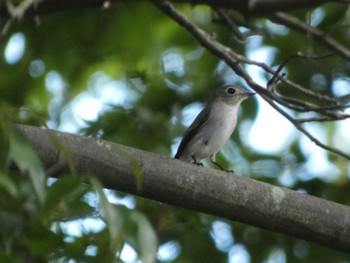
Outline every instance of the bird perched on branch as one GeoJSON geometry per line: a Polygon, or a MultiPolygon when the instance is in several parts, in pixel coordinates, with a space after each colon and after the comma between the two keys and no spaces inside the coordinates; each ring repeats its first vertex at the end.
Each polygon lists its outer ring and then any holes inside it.
{"type": "Polygon", "coordinates": [[[197,164],[201,164],[199,161],[210,156],[210,161],[222,170],[228,171],[216,162],[215,155],[221,149],[231,136],[237,124],[237,111],[240,104],[249,96],[255,94],[246,90],[242,87],[238,85],[225,85],[215,90],[204,109],[199,114],[187,130],[184,135],[174,158],[197,164]]]}

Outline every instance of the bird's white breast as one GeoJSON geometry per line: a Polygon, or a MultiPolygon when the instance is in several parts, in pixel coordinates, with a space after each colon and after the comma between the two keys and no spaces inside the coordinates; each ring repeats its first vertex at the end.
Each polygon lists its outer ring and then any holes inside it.
{"type": "Polygon", "coordinates": [[[189,146],[189,153],[194,155],[198,160],[206,158],[218,152],[221,147],[226,143],[232,134],[236,126],[237,120],[237,106],[233,106],[220,101],[213,103],[208,120],[192,141],[192,142],[189,146]]]}
{"type": "Polygon", "coordinates": [[[236,126],[237,120],[237,107],[221,102],[213,104],[213,112],[219,113],[220,115],[211,114],[208,121],[213,123],[209,125],[215,129],[211,134],[210,143],[211,147],[215,152],[219,150],[227,141],[231,136],[236,126]]]}

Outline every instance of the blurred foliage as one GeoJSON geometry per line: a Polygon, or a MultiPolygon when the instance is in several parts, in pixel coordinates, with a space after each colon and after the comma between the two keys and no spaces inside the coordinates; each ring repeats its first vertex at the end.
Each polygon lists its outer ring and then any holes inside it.
{"type": "MultiPolygon", "coordinates": [[[[204,102],[213,88],[226,82],[243,82],[219,60],[204,49],[184,30],[149,3],[136,1],[128,4],[118,3],[107,9],[100,8],[60,12],[23,20],[13,25],[8,33],[0,39],[0,93],[0,165],[0,234],[0,262],[83,262],[104,262],[129,261],[121,252],[127,243],[136,253],[136,259],[129,255],[130,262],[136,262],[138,257],[144,262],[152,262],[158,251],[158,261],[165,262],[350,262],[350,256],[330,249],[278,234],[199,213],[119,193],[105,193],[98,182],[92,179],[90,187],[74,176],[64,176],[57,180],[43,180],[43,169],[26,140],[8,123],[17,122],[71,131],[90,136],[97,136],[115,142],[167,155],[173,154],[172,147],[185,130],[182,122],[186,119],[183,109],[195,102],[204,102]],[[13,36],[22,36],[25,43],[24,53],[17,62],[9,63],[5,55],[13,36]],[[75,110],[79,101],[87,96],[90,100],[82,111],[95,110],[96,117],[84,119],[75,110]],[[108,201],[111,196],[118,200],[128,200],[136,205],[115,204],[108,201]],[[83,220],[93,219],[96,226],[86,229],[81,227],[83,220]],[[16,163],[21,171],[11,171],[10,162],[16,163]],[[69,223],[79,229],[78,234],[68,228],[69,223]]],[[[274,154],[257,153],[245,142],[239,127],[225,153],[218,156],[220,162],[256,179],[302,191],[345,204],[350,204],[349,185],[349,163],[342,158],[328,154],[324,157],[337,168],[315,173],[309,163],[309,157],[302,149],[300,136],[294,136],[284,151],[274,154]],[[330,179],[326,173],[338,174],[330,179]]],[[[243,28],[246,23],[267,34],[249,37],[246,41],[238,40],[223,24],[214,11],[204,6],[180,5],[181,11],[202,28],[214,34],[218,40],[243,55],[249,55],[248,41],[255,40],[255,49],[266,47],[273,48],[272,66],[277,66],[291,55],[301,52],[308,55],[322,55],[330,53],[323,45],[303,34],[272,23],[263,18],[247,18],[235,13],[243,28]]],[[[285,69],[289,78],[323,94],[334,94],[333,84],[336,79],[349,80],[349,63],[336,55],[320,60],[294,59],[285,69]]],[[[318,13],[317,28],[325,31],[341,43],[348,47],[350,14],[344,5],[328,4],[313,11],[305,10],[290,12],[294,16],[309,23],[318,13]]],[[[244,103],[239,119],[254,121],[258,108],[255,99],[244,103]]],[[[334,124],[321,124],[329,144],[334,144],[337,128],[334,124]]],[[[303,95],[280,85],[279,92],[303,100],[303,95]]]]}

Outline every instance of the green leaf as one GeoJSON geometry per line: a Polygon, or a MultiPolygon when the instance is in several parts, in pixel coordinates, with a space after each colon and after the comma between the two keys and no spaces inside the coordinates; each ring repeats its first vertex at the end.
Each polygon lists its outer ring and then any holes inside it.
{"type": "Polygon", "coordinates": [[[123,218],[121,213],[119,212],[118,207],[110,203],[109,202],[103,190],[103,188],[99,181],[95,178],[91,178],[90,181],[93,186],[97,192],[99,197],[99,212],[101,217],[106,223],[108,228],[110,241],[110,250],[116,252],[120,250],[122,246],[123,242],[123,218]]]}
{"type": "Polygon", "coordinates": [[[17,187],[13,180],[6,174],[4,172],[0,171],[0,187],[7,191],[11,196],[15,196],[17,193],[17,187]]]}
{"type": "Polygon", "coordinates": [[[68,175],[66,176],[62,176],[55,182],[49,187],[48,192],[46,203],[46,208],[50,210],[49,219],[55,218],[67,220],[74,218],[85,216],[94,212],[94,209],[85,202],[83,196],[91,189],[86,184],[82,184],[82,181],[77,177],[68,175]]]}
{"type": "Polygon", "coordinates": [[[45,200],[46,196],[46,178],[44,170],[38,157],[36,153],[27,139],[23,135],[15,126],[11,126],[9,135],[10,141],[10,150],[9,154],[12,161],[15,163],[22,173],[28,173],[31,179],[33,185],[34,191],[40,203],[43,204],[45,200]]]}
{"type": "Polygon", "coordinates": [[[139,163],[133,158],[129,156],[128,155],[130,162],[132,168],[133,168],[136,184],[136,189],[141,192],[142,188],[142,169],[139,163]]]}
{"type": "Polygon", "coordinates": [[[151,263],[156,261],[157,252],[158,246],[158,241],[157,236],[154,229],[149,221],[145,215],[137,211],[133,211],[131,215],[131,219],[137,224],[138,228],[137,236],[139,252],[143,263],[151,263]]]}

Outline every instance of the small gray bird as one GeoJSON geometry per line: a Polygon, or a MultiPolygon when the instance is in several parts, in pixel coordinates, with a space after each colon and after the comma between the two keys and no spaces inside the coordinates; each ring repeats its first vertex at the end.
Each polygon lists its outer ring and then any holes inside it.
{"type": "Polygon", "coordinates": [[[175,158],[185,161],[200,164],[199,161],[210,156],[210,161],[222,170],[226,170],[220,164],[216,162],[215,157],[216,153],[221,149],[231,136],[236,126],[237,120],[237,110],[242,101],[254,93],[249,92],[239,85],[225,85],[215,90],[208,103],[195,119],[185,133],[177,151],[175,158]]]}

